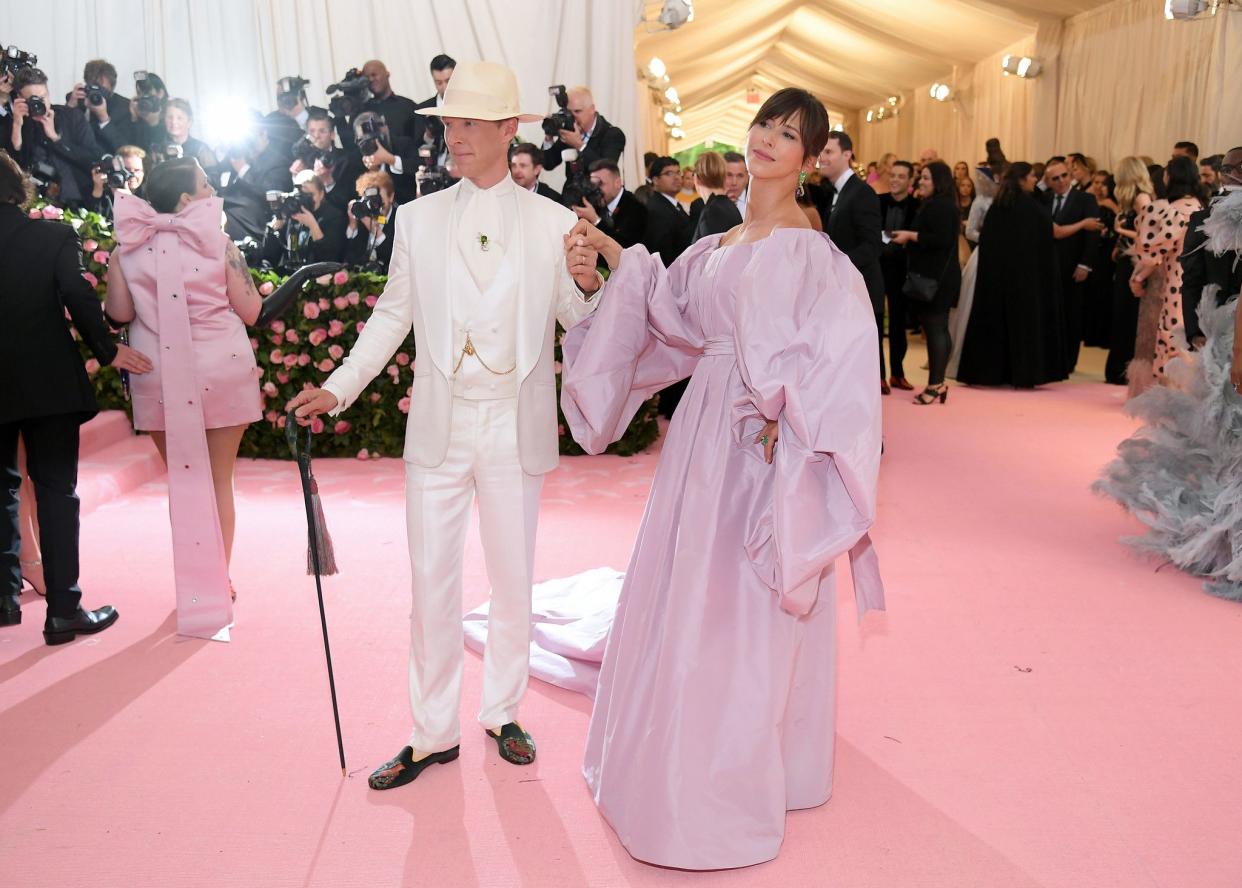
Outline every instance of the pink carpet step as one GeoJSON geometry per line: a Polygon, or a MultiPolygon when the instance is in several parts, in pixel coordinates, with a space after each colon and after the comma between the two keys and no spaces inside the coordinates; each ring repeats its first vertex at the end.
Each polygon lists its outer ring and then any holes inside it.
{"type": "Polygon", "coordinates": [[[127,414],[119,409],[102,412],[81,427],[80,452],[81,457],[85,458],[118,442],[134,436],[134,430],[127,414]]]}
{"type": "Polygon", "coordinates": [[[79,465],[79,478],[77,490],[81,501],[81,510],[84,515],[103,504],[119,497],[164,474],[165,468],[153,443],[147,435],[129,435],[81,457],[79,465]]]}

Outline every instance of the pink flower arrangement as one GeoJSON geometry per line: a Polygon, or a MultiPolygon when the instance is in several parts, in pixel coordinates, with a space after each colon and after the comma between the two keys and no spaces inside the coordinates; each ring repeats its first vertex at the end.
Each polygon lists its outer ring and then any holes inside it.
{"type": "Polygon", "coordinates": [[[366,448],[363,448],[358,451],[357,455],[357,459],[362,460],[366,460],[370,458],[370,454],[366,448]]]}
{"type": "Polygon", "coordinates": [[[331,306],[329,301],[326,297],[318,299],[318,304],[321,311],[326,311],[331,306]]]}
{"type": "Polygon", "coordinates": [[[281,350],[277,348],[272,350],[269,355],[269,363],[276,364],[282,362],[284,356],[281,350]]]}
{"type": "Polygon", "coordinates": [[[308,342],[312,347],[321,345],[328,337],[328,332],[323,328],[317,328],[308,333],[308,342]]]}
{"type": "Polygon", "coordinates": [[[404,397],[399,400],[398,405],[399,410],[404,414],[408,414],[411,406],[411,399],[408,397],[404,397]]]}
{"type": "Polygon", "coordinates": [[[278,319],[271,322],[270,327],[272,331],[278,334],[282,334],[286,330],[286,325],[283,320],[278,319]]]}
{"type": "Polygon", "coordinates": [[[320,276],[315,279],[316,284],[323,286],[327,286],[331,281],[331,275],[325,275],[320,276]]]}
{"type": "Polygon", "coordinates": [[[339,336],[343,333],[345,328],[343,323],[338,320],[334,319],[329,322],[328,330],[327,331],[328,335],[335,338],[339,336]]]}
{"type": "Polygon", "coordinates": [[[98,360],[91,358],[86,361],[85,368],[89,375],[94,375],[100,370],[100,364],[98,360]]]}
{"type": "Polygon", "coordinates": [[[49,205],[42,208],[42,217],[45,219],[49,219],[58,220],[63,219],[63,210],[58,207],[49,205]]]}
{"type": "Polygon", "coordinates": [[[320,305],[312,301],[307,301],[303,306],[303,314],[307,319],[314,320],[319,317],[321,310],[320,305]]]}
{"type": "Polygon", "coordinates": [[[273,382],[269,381],[263,384],[262,389],[265,395],[269,397],[274,397],[278,394],[278,390],[276,386],[273,382]]]}
{"type": "Polygon", "coordinates": [[[340,345],[334,344],[329,347],[328,352],[331,358],[336,361],[340,361],[344,354],[344,350],[340,345]]]}
{"type": "Polygon", "coordinates": [[[283,357],[283,364],[286,369],[291,369],[298,364],[299,358],[298,356],[290,354],[283,357]]]}
{"type": "Polygon", "coordinates": [[[349,306],[348,300],[342,296],[338,296],[333,299],[333,306],[338,311],[345,311],[349,306]]]}
{"type": "Polygon", "coordinates": [[[283,371],[278,371],[276,375],[278,382],[283,385],[288,383],[290,378],[288,374],[283,371]]]}
{"type": "Polygon", "coordinates": [[[256,337],[250,337],[250,343],[252,350],[257,350],[259,346],[259,343],[256,337]]]}
{"type": "Polygon", "coordinates": [[[335,369],[335,362],[329,358],[325,358],[315,365],[319,371],[326,373],[330,372],[335,369]]]}
{"type": "Polygon", "coordinates": [[[373,294],[367,296],[365,300],[366,305],[371,308],[375,306],[378,301],[378,297],[373,294]]]}
{"type": "Polygon", "coordinates": [[[285,332],[285,338],[288,343],[296,344],[300,342],[300,338],[296,330],[290,329],[285,332]]]}
{"type": "Polygon", "coordinates": [[[84,253],[94,253],[99,247],[98,243],[93,239],[85,240],[82,245],[84,253]]]}
{"type": "Polygon", "coordinates": [[[352,291],[345,296],[350,305],[355,306],[359,305],[360,301],[360,297],[358,291],[352,291]]]}
{"type": "Polygon", "coordinates": [[[344,270],[339,270],[333,277],[333,283],[337,286],[341,286],[347,283],[349,279],[349,274],[344,270]]]}
{"type": "Polygon", "coordinates": [[[323,432],[325,427],[323,420],[319,417],[313,417],[310,427],[312,433],[319,434],[323,432]]]}
{"type": "Polygon", "coordinates": [[[303,367],[309,365],[311,361],[310,355],[304,353],[299,355],[297,359],[297,365],[303,367]]]}
{"type": "Polygon", "coordinates": [[[342,435],[347,433],[351,429],[351,425],[348,421],[340,420],[335,425],[333,430],[335,435],[342,435]]]}
{"type": "Polygon", "coordinates": [[[395,358],[397,364],[404,367],[410,363],[410,359],[408,354],[404,352],[398,352],[395,358]]]}
{"type": "Polygon", "coordinates": [[[107,251],[102,250],[98,250],[93,253],[92,258],[96,263],[103,265],[107,265],[111,254],[107,251]]]}
{"type": "Polygon", "coordinates": [[[276,333],[272,333],[269,338],[272,344],[278,346],[282,344],[283,340],[282,336],[276,333]]]}
{"type": "Polygon", "coordinates": [[[263,281],[258,288],[258,292],[265,297],[271,294],[275,288],[273,282],[269,281],[263,281]]]}
{"type": "Polygon", "coordinates": [[[90,272],[83,272],[83,278],[93,287],[98,287],[98,279],[95,275],[90,272]]]}
{"type": "Polygon", "coordinates": [[[399,373],[398,367],[394,364],[387,366],[386,371],[394,380],[398,377],[399,373]]]}
{"type": "Polygon", "coordinates": [[[365,328],[365,322],[359,321],[356,325],[355,329],[358,334],[361,334],[365,328]]]}
{"type": "Polygon", "coordinates": [[[29,218],[38,219],[42,218],[41,210],[35,209],[31,209],[28,213],[29,218]]]}

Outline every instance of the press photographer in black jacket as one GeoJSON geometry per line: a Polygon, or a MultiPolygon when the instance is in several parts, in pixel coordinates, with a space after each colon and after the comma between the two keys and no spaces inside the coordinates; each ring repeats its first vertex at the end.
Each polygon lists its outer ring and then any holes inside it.
{"type": "Polygon", "coordinates": [[[125,191],[132,194],[138,193],[145,179],[144,162],[147,153],[137,146],[127,145],[120,148],[115,155],[104,155],[91,171],[92,190],[83,203],[85,209],[99,214],[109,220],[113,219],[114,196],[117,191],[125,191]]]}
{"type": "Polygon", "coordinates": [[[326,200],[322,182],[311,173],[304,171],[295,178],[300,193],[301,207],[294,212],[283,206],[286,200],[293,201],[293,196],[282,197],[282,206],[277,208],[273,219],[268,224],[262,247],[263,258],[275,267],[291,270],[311,262],[326,261],[342,261],[344,256],[346,223],[344,215],[336,206],[326,200]]]}
{"type": "Polygon", "coordinates": [[[104,59],[93,59],[84,65],[83,80],[76,85],[67,98],[66,106],[77,110],[87,119],[99,148],[115,151],[127,142],[113,140],[122,139],[129,134],[127,126],[111,126],[113,121],[126,122],[129,117],[129,99],[115,93],[118,77],[116,68],[104,59]]]}
{"type": "Polygon", "coordinates": [[[347,213],[345,260],[349,265],[360,267],[370,266],[386,275],[392,252],[397,208],[392,178],[386,173],[377,171],[363,174],[356,182],[357,199],[349,201],[347,213]]]}
{"type": "Polygon", "coordinates": [[[288,168],[282,146],[272,144],[270,124],[267,119],[256,115],[254,128],[245,144],[232,151],[222,166],[218,194],[223,199],[226,218],[226,232],[234,241],[249,237],[262,240],[271,213],[266,196],[271,191],[288,192],[293,184],[288,168]]]}
{"type": "Polygon", "coordinates": [[[591,91],[586,86],[578,86],[567,91],[569,111],[575,122],[574,128],[570,130],[561,129],[556,137],[546,136],[543,144],[544,154],[543,168],[550,170],[560,165],[563,159],[562,152],[571,149],[578,151],[577,161],[581,169],[588,171],[596,160],[605,159],[618,162],[624,150],[626,138],[622,130],[611,124],[601,115],[597,113],[591,91]]]}
{"type": "Polygon", "coordinates": [[[46,75],[38,68],[25,68],[15,76],[12,107],[13,123],[10,135],[10,151],[16,158],[20,166],[40,180],[54,182],[58,202],[68,206],[80,206],[91,191],[91,167],[101,154],[84,117],[63,105],[53,106],[50,100],[46,75]]]}
{"type": "Polygon", "coordinates": [[[597,225],[624,248],[643,243],[646,230],[647,210],[632,193],[624,189],[620,168],[615,162],[608,160],[596,160],[590,170],[590,178],[601,190],[608,212],[603,218],[587,202],[572,208],[579,218],[588,220],[597,225]]]}

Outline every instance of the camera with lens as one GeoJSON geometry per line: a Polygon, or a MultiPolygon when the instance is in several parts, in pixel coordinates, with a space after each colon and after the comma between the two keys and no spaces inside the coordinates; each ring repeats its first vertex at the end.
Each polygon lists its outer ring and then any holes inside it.
{"type": "Polygon", "coordinates": [[[38,60],[36,55],[22,50],[13,44],[0,50],[0,76],[7,75],[14,75],[21,70],[34,67],[38,60]]]}
{"type": "Polygon", "coordinates": [[[293,144],[292,150],[294,158],[302,162],[303,166],[307,169],[313,168],[315,161],[322,158],[327,163],[327,154],[316,147],[305,135],[293,144]]]}
{"type": "Polygon", "coordinates": [[[339,82],[326,86],[326,94],[333,96],[329,103],[329,111],[333,116],[351,119],[359,113],[370,94],[369,90],[370,80],[363,76],[358,68],[350,68],[339,82]]]}
{"type": "Polygon", "coordinates": [[[53,165],[45,161],[37,160],[32,165],[29,171],[30,178],[36,189],[37,196],[41,198],[50,198],[55,196],[59,189],[59,173],[53,165]]]}
{"type": "Polygon", "coordinates": [[[184,155],[184,151],[183,146],[173,143],[157,143],[151,145],[148,156],[152,165],[158,164],[166,160],[181,159],[184,155]]]}
{"type": "Polygon", "coordinates": [[[298,76],[284,77],[277,81],[277,106],[288,110],[296,106],[299,100],[306,102],[306,92],[305,88],[311,81],[298,76]]]}
{"type": "Polygon", "coordinates": [[[26,100],[28,116],[34,119],[39,119],[44,117],[47,113],[48,107],[45,100],[41,96],[31,95],[26,100]]]}
{"type": "Polygon", "coordinates": [[[571,208],[585,204],[592,206],[601,219],[608,218],[607,202],[599,185],[591,178],[576,160],[568,165],[565,184],[562,191],[562,205],[571,208]]]}
{"type": "Polygon", "coordinates": [[[541,122],[543,131],[548,137],[556,137],[561,130],[572,131],[575,126],[575,120],[572,114],[568,109],[568,97],[566,88],[563,84],[550,87],[548,91],[555,99],[559,109],[541,122]]]}
{"type": "Polygon", "coordinates": [[[437,157],[433,155],[433,148],[427,144],[419,148],[420,165],[419,178],[420,182],[419,187],[420,194],[424,196],[444,189],[454,184],[454,180],[445,168],[437,163],[437,157]]]}
{"type": "Polygon", "coordinates": [[[92,168],[92,172],[102,173],[106,175],[106,184],[112,189],[123,189],[133,174],[125,167],[123,157],[105,153],[92,168]]]}
{"type": "Polygon", "coordinates": [[[106,93],[102,86],[94,84],[86,85],[85,92],[87,101],[92,105],[97,106],[105,104],[106,100],[106,93]]]}
{"type": "Polygon", "coordinates": [[[377,217],[382,212],[383,206],[382,197],[378,188],[373,186],[365,189],[362,196],[354,202],[351,208],[351,213],[355,219],[360,220],[377,217]]]}
{"type": "Polygon", "coordinates": [[[360,152],[363,157],[370,156],[380,147],[390,150],[388,127],[384,117],[373,112],[367,112],[360,115],[354,124],[355,140],[360,152]]]}
{"type": "Polygon", "coordinates": [[[314,205],[312,195],[299,190],[290,192],[270,191],[266,192],[266,199],[275,217],[288,220],[304,210],[313,210],[314,205]]]}
{"type": "Polygon", "coordinates": [[[136,102],[136,108],[139,114],[152,114],[159,113],[163,107],[163,102],[161,98],[153,93],[160,89],[152,79],[147,71],[134,71],[136,102]]]}

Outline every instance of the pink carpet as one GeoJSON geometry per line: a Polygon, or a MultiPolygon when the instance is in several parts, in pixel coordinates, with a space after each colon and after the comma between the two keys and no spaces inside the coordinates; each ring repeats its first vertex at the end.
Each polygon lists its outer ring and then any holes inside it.
{"type": "MultiPolygon", "coordinates": [[[[7,886],[650,886],[1018,886],[1235,888],[1242,883],[1242,743],[1242,607],[1206,596],[1193,579],[1135,558],[1116,541],[1138,525],[1087,487],[1132,423],[1119,413],[1121,390],[1097,384],[1067,384],[1035,392],[953,389],[946,407],[915,408],[904,395],[886,399],[886,451],[877,538],[891,610],[856,627],[848,588],[841,591],[839,748],[835,797],[821,809],[791,815],[780,859],[745,871],[691,875],[632,862],[596,813],[578,771],[589,711],[588,700],[534,681],[522,714],[539,742],[540,760],[528,769],[506,765],[471,722],[479,691],[480,661],[467,653],[462,758],[432,769],[411,787],[383,794],[366,789],[365,774],[403,745],[409,726],[405,691],[407,588],[400,461],[321,461],[316,467],[343,570],[326,588],[350,775],[338,773],[313,583],[304,573],[305,534],[300,490],[291,464],[245,462],[239,471],[238,623],[230,645],[174,637],[170,542],[163,482],[151,475],[149,446],[97,421],[84,469],[83,582],[87,604],[116,603],[122,615],[115,629],[60,649],[41,645],[42,603],[30,602],[23,626],[0,630],[0,884],[7,886]]],[[[625,566],[655,460],[647,457],[569,459],[545,488],[537,562],[539,579],[602,565],[625,566]]],[[[487,590],[476,536],[467,552],[467,608],[478,604],[487,590]]]]}

